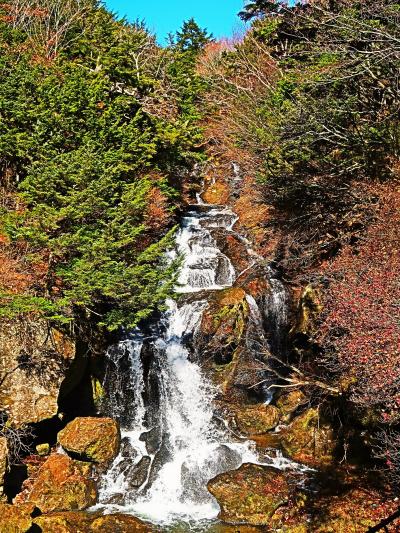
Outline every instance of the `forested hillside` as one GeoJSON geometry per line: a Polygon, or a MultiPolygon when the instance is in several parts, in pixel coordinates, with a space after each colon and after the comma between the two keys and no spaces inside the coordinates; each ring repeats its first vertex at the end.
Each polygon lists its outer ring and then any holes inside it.
{"type": "Polygon", "coordinates": [[[201,139],[195,102],[203,84],[194,71],[195,56],[208,37],[193,21],[188,23],[166,49],[161,49],[143,25],[118,21],[96,2],[14,2],[1,5],[1,76],[0,85],[1,119],[1,222],[2,256],[6,266],[3,271],[1,316],[9,316],[38,309],[47,317],[65,322],[80,314],[111,329],[121,326],[134,326],[163,302],[175,283],[176,263],[167,264],[163,257],[171,241],[175,209],[182,203],[185,176],[201,156],[197,147],[201,139]]]}
{"type": "MultiPolygon", "coordinates": [[[[397,3],[389,1],[348,2],[344,0],[307,2],[298,7],[286,7],[278,2],[253,2],[241,14],[243,19],[252,21],[252,28],[240,42],[228,41],[209,45],[200,68],[215,89],[208,99],[211,114],[207,130],[213,154],[233,159],[242,165],[249,186],[237,201],[237,212],[247,211],[242,217],[266,256],[276,261],[285,279],[294,285],[307,286],[304,297],[314,324],[292,329],[293,355],[288,364],[289,377],[293,379],[291,365],[300,366],[299,382],[313,382],[317,403],[338,412],[340,420],[374,431],[376,453],[385,459],[389,473],[397,479],[400,474],[397,448],[399,437],[395,429],[400,417],[399,386],[400,329],[399,322],[400,192],[399,188],[400,112],[399,72],[400,60],[399,35],[400,12],[397,3]],[[331,403],[330,395],[340,397],[331,403]]],[[[352,433],[342,427],[345,447],[352,433]]]]}

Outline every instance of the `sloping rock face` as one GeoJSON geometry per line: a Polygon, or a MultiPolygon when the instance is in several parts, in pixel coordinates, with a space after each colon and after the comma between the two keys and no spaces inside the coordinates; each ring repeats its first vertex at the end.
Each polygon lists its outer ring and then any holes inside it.
{"type": "Polygon", "coordinates": [[[289,486],[284,474],[275,468],[249,464],[244,464],[237,470],[219,475],[208,483],[208,489],[221,506],[220,519],[229,523],[239,524],[244,523],[257,526],[265,526],[269,525],[273,516],[278,509],[289,503],[289,486]]]}
{"type": "Polygon", "coordinates": [[[121,440],[120,431],[117,423],[113,420],[109,418],[98,418],[86,417],[84,418],[77,418],[67,425],[58,435],[58,441],[65,450],[72,455],[78,457],[79,459],[92,461],[99,464],[109,465],[118,454],[121,440]]]}
{"type": "Polygon", "coordinates": [[[6,438],[0,436],[0,501],[4,500],[4,480],[7,469],[8,455],[8,447],[6,438]]]}
{"type": "Polygon", "coordinates": [[[58,331],[49,327],[46,320],[25,318],[2,322],[0,329],[0,407],[8,416],[8,420],[15,428],[30,423],[35,423],[51,418],[57,414],[58,408],[57,402],[61,385],[65,378],[67,371],[75,357],[75,347],[73,342],[58,331]]]}
{"type": "Polygon", "coordinates": [[[34,482],[31,490],[27,498],[29,502],[35,504],[42,512],[83,510],[95,504],[97,499],[97,493],[96,484],[92,477],[92,466],[72,459],[65,455],[56,454],[49,457],[40,469],[34,482]]]}
{"type": "Polygon", "coordinates": [[[230,288],[218,292],[213,295],[208,307],[203,315],[201,327],[201,348],[208,354],[213,354],[215,364],[225,365],[231,362],[235,351],[238,347],[244,333],[248,317],[249,309],[246,300],[246,294],[244,290],[240,288],[230,288]]]}
{"type": "Polygon", "coordinates": [[[282,437],[281,442],[284,449],[287,454],[296,461],[313,466],[320,466],[332,463],[334,453],[336,446],[333,429],[319,420],[319,415],[317,409],[309,409],[301,415],[295,418],[291,424],[282,432],[282,437]]]}

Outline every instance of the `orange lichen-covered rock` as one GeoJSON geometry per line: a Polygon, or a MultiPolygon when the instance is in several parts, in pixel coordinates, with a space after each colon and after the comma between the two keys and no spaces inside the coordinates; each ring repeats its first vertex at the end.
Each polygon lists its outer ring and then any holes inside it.
{"type": "Polygon", "coordinates": [[[135,517],[121,514],[117,514],[113,515],[108,515],[99,517],[93,521],[90,527],[90,532],[96,532],[100,531],[104,533],[145,533],[153,531],[153,529],[135,517]]]}
{"type": "Polygon", "coordinates": [[[278,509],[289,502],[289,486],[283,473],[275,468],[251,464],[244,464],[237,470],[221,474],[209,482],[208,489],[221,506],[220,519],[230,523],[243,523],[252,525],[265,526],[269,525],[273,516],[278,509]]]}
{"type": "Polygon", "coordinates": [[[140,520],[130,515],[119,514],[107,515],[103,516],[95,513],[75,512],[64,512],[62,513],[53,513],[36,518],[34,524],[40,527],[41,533],[88,533],[92,532],[113,533],[146,533],[153,530],[140,520]]]}
{"type": "Polygon", "coordinates": [[[31,490],[27,498],[29,502],[35,504],[42,512],[47,513],[53,511],[83,510],[95,504],[97,499],[97,491],[96,484],[92,477],[92,466],[72,459],[65,455],[56,454],[49,457],[41,467],[34,482],[31,490]]]}
{"type": "Polygon", "coordinates": [[[109,464],[118,455],[120,444],[120,431],[118,425],[113,419],[106,418],[83,417],[85,418],[77,418],[67,425],[58,435],[58,440],[62,447],[70,454],[79,458],[79,459],[92,461],[99,464],[109,464]]]}
{"type": "Polygon", "coordinates": [[[230,191],[228,186],[225,182],[221,181],[217,181],[214,183],[209,185],[206,189],[202,196],[205,203],[209,204],[220,205],[224,205],[228,203],[230,191]]]}
{"type": "Polygon", "coordinates": [[[33,517],[38,511],[33,504],[24,504],[19,507],[7,504],[0,504],[0,529],[1,533],[26,533],[32,530],[33,517]]]}
{"type": "Polygon", "coordinates": [[[275,428],[279,422],[279,410],[275,407],[271,405],[260,404],[260,405],[246,407],[238,411],[236,415],[236,422],[241,432],[249,436],[263,434],[275,428]]]}

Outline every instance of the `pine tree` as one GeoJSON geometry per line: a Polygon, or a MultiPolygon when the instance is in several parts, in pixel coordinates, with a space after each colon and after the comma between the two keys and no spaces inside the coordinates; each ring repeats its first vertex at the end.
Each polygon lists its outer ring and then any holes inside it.
{"type": "Polygon", "coordinates": [[[266,14],[270,14],[278,12],[281,4],[285,2],[280,1],[260,0],[255,0],[255,1],[247,3],[243,11],[239,12],[239,17],[246,22],[252,19],[266,14]]]}
{"type": "Polygon", "coordinates": [[[207,29],[201,29],[200,27],[193,18],[183,23],[181,30],[176,32],[175,45],[177,49],[183,52],[192,52],[197,53],[201,51],[207,44],[213,40],[213,35],[208,33],[207,29]]]}

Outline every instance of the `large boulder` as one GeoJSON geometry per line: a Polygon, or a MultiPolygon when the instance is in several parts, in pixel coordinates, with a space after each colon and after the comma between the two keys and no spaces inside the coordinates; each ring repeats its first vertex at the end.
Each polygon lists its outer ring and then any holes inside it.
{"type": "Polygon", "coordinates": [[[83,510],[95,504],[97,500],[97,491],[96,484],[92,476],[92,467],[90,464],[76,461],[66,455],[56,454],[49,457],[39,470],[33,484],[27,499],[31,503],[35,504],[42,512],[83,510]]]}
{"type": "Polygon", "coordinates": [[[104,533],[144,533],[153,531],[153,528],[145,524],[141,521],[134,517],[121,514],[114,515],[108,515],[99,517],[93,521],[90,527],[90,532],[96,532],[100,531],[104,533]]]}
{"type": "Polygon", "coordinates": [[[8,450],[7,439],[4,437],[0,437],[0,501],[4,500],[4,483],[5,475],[7,470],[8,456],[8,450]]]}
{"type": "Polygon", "coordinates": [[[289,421],[297,409],[308,402],[308,399],[305,395],[301,390],[293,390],[286,393],[281,394],[277,400],[276,405],[279,410],[282,417],[285,422],[289,421]]]}
{"type": "Polygon", "coordinates": [[[74,361],[75,355],[75,344],[67,337],[55,329],[50,327],[47,321],[39,318],[26,318],[2,321],[0,328],[0,404],[8,416],[8,421],[15,427],[19,427],[29,423],[36,423],[54,417],[58,411],[58,400],[61,386],[66,377],[66,373],[74,361]]]}
{"type": "Polygon", "coordinates": [[[79,512],[65,512],[63,513],[53,513],[39,517],[34,520],[34,524],[40,527],[41,533],[88,533],[101,531],[103,533],[146,533],[153,530],[140,520],[132,516],[120,514],[108,515],[103,516],[98,514],[79,512]]]}
{"type": "Polygon", "coordinates": [[[86,460],[105,465],[110,464],[118,454],[121,440],[119,428],[117,422],[110,418],[101,418],[85,417],[75,419],[64,428],[58,435],[58,441],[65,450],[74,457],[78,458],[82,460],[86,460]]]}
{"type": "Polygon", "coordinates": [[[275,428],[279,422],[279,410],[275,407],[271,405],[259,404],[260,405],[251,406],[241,409],[237,412],[236,417],[237,426],[241,432],[249,436],[260,435],[265,433],[275,428]]]}
{"type": "Polygon", "coordinates": [[[16,506],[0,503],[0,529],[1,533],[27,533],[34,530],[32,528],[33,524],[33,518],[38,512],[34,504],[24,504],[20,506],[16,506]]]}
{"type": "Polygon", "coordinates": [[[334,435],[333,429],[321,420],[317,409],[310,408],[302,414],[294,419],[292,423],[286,427],[282,434],[281,442],[284,450],[290,457],[296,461],[313,466],[325,465],[332,462],[335,449],[337,444],[334,435]]]}
{"type": "Polygon", "coordinates": [[[289,486],[284,474],[280,471],[272,467],[249,464],[243,465],[237,470],[221,474],[209,482],[208,489],[217,500],[221,507],[219,518],[225,522],[237,524],[243,523],[258,526],[268,526],[273,516],[279,508],[288,504],[290,499],[289,486]]]}

